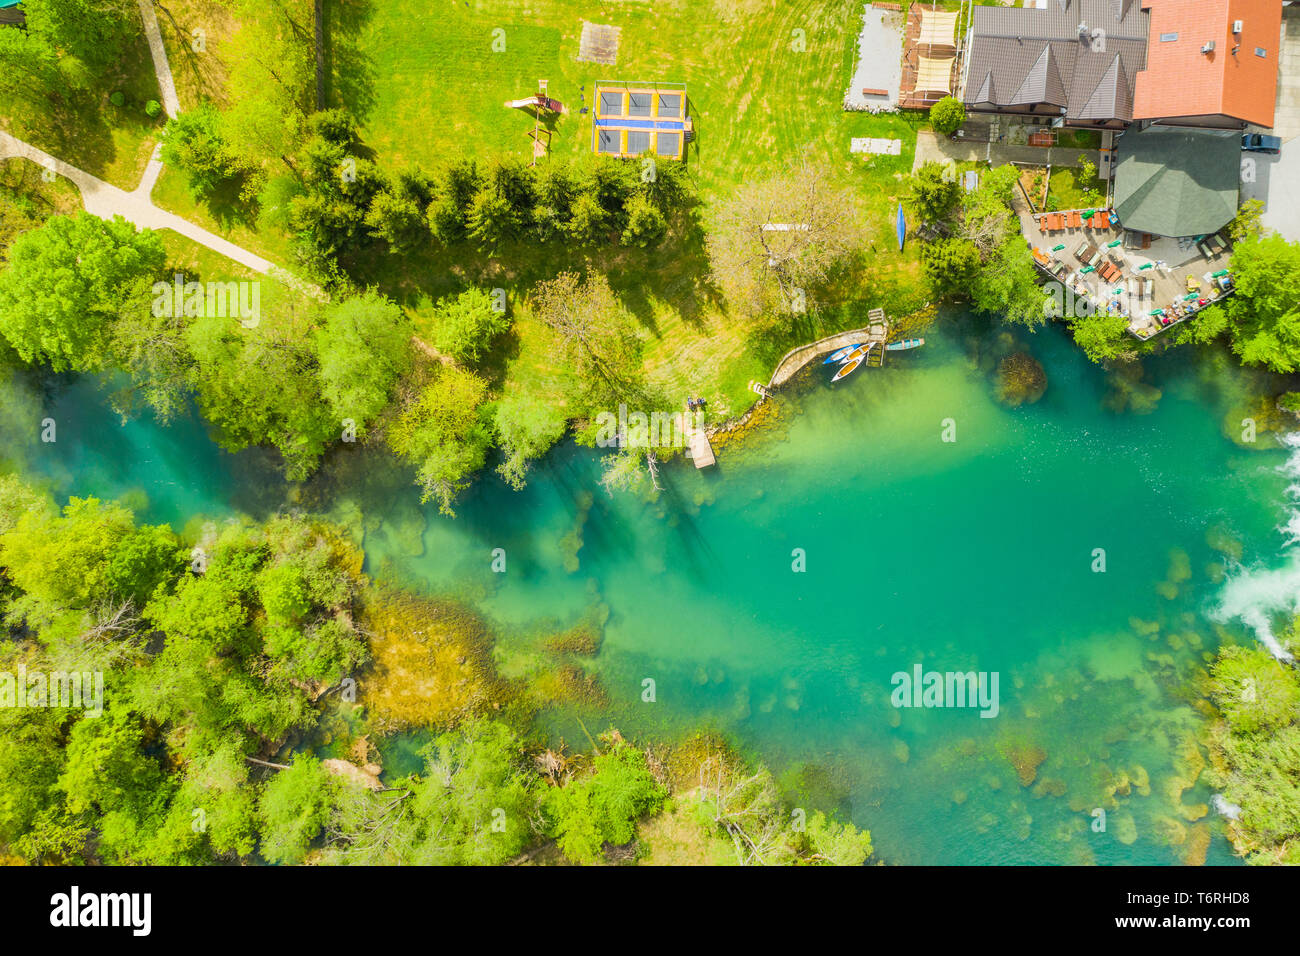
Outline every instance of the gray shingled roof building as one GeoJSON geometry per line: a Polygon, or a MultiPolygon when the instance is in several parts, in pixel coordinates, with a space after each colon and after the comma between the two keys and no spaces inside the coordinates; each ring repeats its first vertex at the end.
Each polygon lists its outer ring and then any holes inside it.
{"type": "Polygon", "coordinates": [[[1047,0],[1045,9],[992,6],[975,6],[967,54],[965,101],[967,110],[1019,114],[1054,119],[1062,116],[1070,126],[1124,128],[1132,119],[1136,73],[1145,68],[1149,17],[1141,8],[1140,0],[1047,0]]]}
{"type": "Polygon", "coordinates": [[[1113,205],[1124,228],[1173,237],[1212,235],[1232,219],[1237,210],[1240,167],[1240,132],[1153,126],[1143,130],[1133,128],[1124,134],[1116,169],[1113,205]]]}

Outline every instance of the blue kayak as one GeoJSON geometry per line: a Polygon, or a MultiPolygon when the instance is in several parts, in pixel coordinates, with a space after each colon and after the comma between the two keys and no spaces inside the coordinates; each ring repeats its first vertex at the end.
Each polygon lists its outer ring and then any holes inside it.
{"type": "Polygon", "coordinates": [[[896,220],[896,229],[899,251],[901,252],[904,247],[906,231],[906,221],[903,208],[900,203],[898,208],[896,220]]]}
{"type": "Polygon", "coordinates": [[[856,349],[861,348],[861,345],[848,345],[834,351],[824,360],[823,364],[830,364],[834,362],[843,360],[847,355],[856,349]]]}

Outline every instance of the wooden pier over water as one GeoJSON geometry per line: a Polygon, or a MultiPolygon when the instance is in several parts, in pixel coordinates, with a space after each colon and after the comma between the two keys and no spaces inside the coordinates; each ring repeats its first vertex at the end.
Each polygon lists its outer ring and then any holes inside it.
{"type": "Polygon", "coordinates": [[[888,321],[884,310],[879,308],[868,311],[869,325],[863,328],[838,333],[795,348],[786,353],[776,367],[767,386],[769,390],[777,388],[789,381],[795,374],[812,361],[839,348],[859,344],[874,344],[868,364],[875,367],[883,364],[888,327],[888,321]]]}

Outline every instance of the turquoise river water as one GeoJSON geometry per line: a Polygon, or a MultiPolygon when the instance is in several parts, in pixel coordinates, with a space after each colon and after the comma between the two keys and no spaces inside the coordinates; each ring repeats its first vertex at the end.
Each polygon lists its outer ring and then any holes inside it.
{"type": "MultiPolygon", "coordinates": [[[[963,319],[937,326],[925,347],[832,386],[821,383],[783,402],[780,422],[741,446],[724,447],[712,471],[670,463],[658,501],[599,490],[597,452],[565,444],[540,463],[522,493],[485,476],[466,494],[453,521],[421,506],[408,472],[357,446],[336,451],[306,488],[290,488],[262,451],[228,455],[210,442],[197,418],[162,428],[145,419],[122,425],[92,382],[64,382],[35,392],[10,389],[4,438],[10,455],[49,480],[55,493],[124,497],[144,519],[185,526],[242,512],[262,516],[287,503],[324,512],[363,531],[369,571],[427,592],[471,601],[495,627],[502,663],[519,658],[541,622],[570,626],[596,606],[609,612],[603,646],[592,664],[611,702],[594,720],[635,736],[713,727],[873,832],[878,859],[892,863],[1179,862],[1210,833],[1209,863],[1233,860],[1204,783],[1187,788],[1201,757],[1194,676],[1224,632],[1255,639],[1222,605],[1227,587],[1248,601],[1253,568],[1276,567],[1287,546],[1286,448],[1245,448],[1226,438],[1223,423],[1246,393],[1243,376],[1185,351],[1146,364],[1146,408],[1113,411],[1114,382],[1051,329],[1022,343],[1044,365],[1050,384],[1039,402],[1010,409],[996,401],[990,367],[1009,344],[963,319]],[[974,708],[894,708],[892,674],[925,670],[997,673],[999,713],[986,719],[974,708]],[[40,445],[28,423],[48,415],[59,424],[56,443],[40,445]],[[496,548],[506,551],[506,573],[490,570],[496,548]],[[1108,808],[1104,832],[1092,828],[1097,807],[1108,808]],[[940,438],[946,418],[955,424],[955,442],[940,438]]],[[[571,744],[585,739],[571,715],[544,717],[571,744]]]]}

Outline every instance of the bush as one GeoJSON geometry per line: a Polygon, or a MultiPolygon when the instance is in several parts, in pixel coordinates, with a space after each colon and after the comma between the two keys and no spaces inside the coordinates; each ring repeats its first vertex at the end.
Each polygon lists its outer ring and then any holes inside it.
{"type": "Polygon", "coordinates": [[[547,792],[547,807],[552,824],[552,833],[565,856],[576,862],[591,864],[600,861],[605,843],[622,846],[634,839],[636,821],[644,815],[659,812],[667,794],[650,772],[643,752],[627,744],[621,744],[611,751],[596,756],[592,762],[594,773],[560,788],[554,788],[547,792]]]}
{"type": "Polygon", "coordinates": [[[119,108],[124,106],[126,101],[125,96],[121,91],[114,91],[109,97],[111,104],[119,108]]]}
{"type": "Polygon", "coordinates": [[[941,134],[948,135],[954,132],[963,125],[966,117],[964,107],[961,102],[951,96],[946,96],[931,107],[930,114],[930,120],[935,130],[941,134]]]}
{"type": "Polygon", "coordinates": [[[222,127],[222,117],[218,110],[208,102],[169,120],[163,129],[162,140],[162,158],[164,163],[183,172],[191,190],[197,197],[203,198],[240,176],[242,172],[238,158],[229,151],[222,127]]]}
{"type": "Polygon", "coordinates": [[[150,99],[146,104],[145,109],[146,114],[151,118],[156,117],[162,112],[162,106],[158,101],[150,99]]]}

